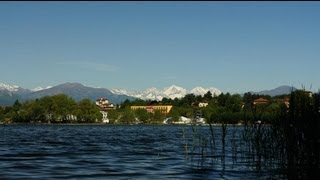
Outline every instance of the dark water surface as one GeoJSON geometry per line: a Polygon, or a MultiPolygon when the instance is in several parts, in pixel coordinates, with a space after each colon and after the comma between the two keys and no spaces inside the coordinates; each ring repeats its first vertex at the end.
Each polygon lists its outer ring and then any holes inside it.
{"type": "MultiPolygon", "coordinates": [[[[232,130],[241,131],[241,127],[235,127],[227,132],[225,148],[222,148],[220,127],[214,127],[214,133],[217,138],[215,144],[217,151],[214,155],[201,161],[197,157],[201,156],[196,149],[192,154],[194,138],[191,126],[163,126],[141,125],[116,126],[104,125],[0,125],[0,179],[82,179],[199,179],[266,179],[282,177],[276,168],[257,168],[252,161],[241,158],[241,152],[235,157],[231,144],[232,130]]],[[[209,131],[209,126],[195,128],[199,131],[209,131]]]]}

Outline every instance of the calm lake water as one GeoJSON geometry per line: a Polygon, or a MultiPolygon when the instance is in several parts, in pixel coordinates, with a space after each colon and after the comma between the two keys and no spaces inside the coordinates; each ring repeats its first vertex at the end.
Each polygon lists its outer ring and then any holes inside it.
{"type": "MultiPolygon", "coordinates": [[[[208,126],[197,127],[185,126],[173,126],[129,125],[125,126],[101,125],[0,125],[0,179],[26,179],[82,179],[175,179],[259,179],[284,178],[278,168],[257,168],[256,163],[251,160],[243,158],[241,149],[232,152],[234,140],[234,132],[241,132],[241,127],[228,127],[224,149],[221,138],[222,129],[218,126],[214,127],[215,145],[216,150],[212,152],[195,145],[196,139],[195,132],[204,133],[204,137],[210,134],[208,126]]],[[[206,145],[205,140],[201,145],[206,145]]]]}

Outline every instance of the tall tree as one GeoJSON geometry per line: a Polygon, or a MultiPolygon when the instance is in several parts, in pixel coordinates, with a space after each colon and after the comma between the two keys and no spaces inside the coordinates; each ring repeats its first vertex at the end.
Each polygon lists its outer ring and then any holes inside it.
{"type": "Polygon", "coordinates": [[[129,124],[135,122],[135,117],[133,111],[129,108],[131,107],[126,107],[121,114],[120,118],[120,122],[123,123],[129,124]]]}
{"type": "Polygon", "coordinates": [[[135,115],[139,121],[141,121],[143,123],[148,123],[150,118],[150,116],[146,109],[139,109],[135,110],[135,115]]]}
{"type": "Polygon", "coordinates": [[[209,90],[205,95],[204,93],[204,100],[208,101],[209,102],[212,98],[212,94],[209,90]]]}
{"type": "Polygon", "coordinates": [[[164,119],[164,116],[159,110],[155,110],[152,117],[152,123],[154,123],[158,124],[162,123],[164,119]]]}
{"type": "Polygon", "coordinates": [[[83,99],[85,100],[80,101],[77,105],[76,115],[78,120],[81,122],[93,123],[94,122],[101,122],[102,116],[102,115],[99,110],[99,109],[92,101],[88,99],[83,99]]]}

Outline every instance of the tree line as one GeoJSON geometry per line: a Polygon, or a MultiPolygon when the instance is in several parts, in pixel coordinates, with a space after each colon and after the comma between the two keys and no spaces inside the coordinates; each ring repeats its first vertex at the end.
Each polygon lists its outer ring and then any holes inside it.
{"type": "Polygon", "coordinates": [[[21,103],[17,99],[11,107],[0,108],[0,121],[7,123],[7,122],[22,123],[30,123],[34,122],[41,123],[86,123],[101,122],[102,116],[100,112],[98,107],[92,101],[88,99],[83,99],[82,101],[78,102],[64,94],[60,94],[52,96],[46,96],[39,99],[31,100],[21,103]]]}
{"type": "MultiPolygon", "coordinates": [[[[259,95],[248,92],[242,96],[239,94],[222,93],[216,97],[209,91],[202,96],[200,95],[188,94],[181,98],[164,98],[160,101],[136,99],[131,101],[126,100],[120,104],[116,105],[116,109],[108,111],[108,117],[110,123],[129,124],[135,123],[152,124],[161,124],[165,118],[169,117],[174,121],[179,121],[180,116],[191,118],[201,117],[205,119],[207,123],[224,123],[228,124],[254,122],[261,121],[266,123],[270,123],[288,110],[284,103],[279,103],[279,99],[293,97],[290,94],[272,97],[267,95],[259,95]],[[151,113],[144,109],[131,110],[130,106],[147,106],[150,105],[172,105],[173,107],[169,113],[165,115],[158,111],[151,113]],[[263,98],[269,101],[263,104],[254,104],[254,99],[263,98]],[[207,107],[198,107],[199,103],[208,103],[207,107]]],[[[51,123],[87,123],[102,122],[102,115],[97,105],[89,99],[85,99],[79,102],[63,94],[51,96],[46,96],[39,99],[31,100],[21,103],[17,100],[12,107],[0,108],[0,121],[5,122],[11,122],[26,123],[30,122],[51,123]]],[[[297,102],[291,98],[291,104],[297,102]]]]}
{"type": "Polygon", "coordinates": [[[242,123],[246,121],[254,122],[261,120],[267,123],[276,118],[284,105],[276,100],[291,96],[289,94],[273,97],[266,95],[253,94],[249,92],[242,96],[239,94],[222,93],[217,96],[208,91],[207,93],[202,96],[200,95],[188,94],[181,98],[176,98],[172,99],[168,98],[164,98],[160,101],[138,99],[131,101],[127,100],[120,104],[117,109],[109,111],[108,116],[112,123],[122,122],[132,123],[136,122],[145,123],[162,123],[164,118],[169,117],[174,121],[178,121],[181,116],[189,118],[195,118],[199,115],[205,119],[207,123],[226,123],[231,124],[238,123],[242,123]],[[159,112],[155,111],[155,113],[149,113],[144,109],[135,110],[135,111],[130,110],[130,106],[147,106],[150,105],[172,105],[173,107],[169,113],[165,116],[159,112]],[[254,105],[254,99],[263,98],[268,100],[268,103],[264,104],[258,104],[254,105]],[[198,107],[199,103],[208,103],[207,107],[198,107]]]}

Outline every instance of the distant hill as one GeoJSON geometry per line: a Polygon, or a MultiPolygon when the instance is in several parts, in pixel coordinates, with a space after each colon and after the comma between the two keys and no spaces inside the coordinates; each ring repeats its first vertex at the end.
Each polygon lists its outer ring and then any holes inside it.
{"type": "Polygon", "coordinates": [[[15,85],[6,84],[2,83],[0,83],[0,105],[5,106],[9,106],[13,104],[17,99],[22,99],[22,95],[23,96],[27,94],[31,93],[31,91],[27,89],[25,89],[15,85]]]}
{"type": "Polygon", "coordinates": [[[119,95],[113,94],[110,90],[103,88],[94,88],[85,86],[79,83],[66,83],[59,85],[46,89],[34,92],[31,93],[23,97],[26,99],[33,99],[40,98],[44,96],[50,96],[58,94],[65,94],[71,97],[77,101],[79,101],[83,99],[89,99],[93,101],[97,100],[96,99],[101,97],[108,98],[110,102],[115,103],[113,104],[118,104],[126,100],[127,99],[131,100],[135,99],[135,98],[124,95],[119,95]]]}
{"type": "Polygon", "coordinates": [[[21,88],[17,86],[12,86],[6,85],[2,83],[0,86],[0,105],[7,106],[12,105],[17,99],[20,101],[24,101],[26,100],[40,98],[44,96],[50,96],[58,94],[65,94],[71,97],[77,101],[79,101],[86,98],[94,101],[98,98],[103,97],[109,99],[110,103],[119,104],[127,99],[132,100],[136,99],[130,96],[122,95],[118,95],[113,93],[107,89],[103,88],[94,88],[85,86],[79,83],[66,83],[62,84],[49,88],[38,91],[33,91],[21,88]]]}
{"type": "Polygon", "coordinates": [[[13,105],[16,100],[18,99],[22,99],[21,96],[20,96],[17,94],[10,92],[11,91],[0,90],[0,106],[9,106],[13,105]]]}
{"type": "Polygon", "coordinates": [[[283,85],[285,86],[281,86],[274,89],[261,91],[259,92],[253,92],[251,93],[262,95],[267,95],[274,96],[286,94],[290,94],[293,91],[297,90],[297,88],[290,86],[283,85]]]}

